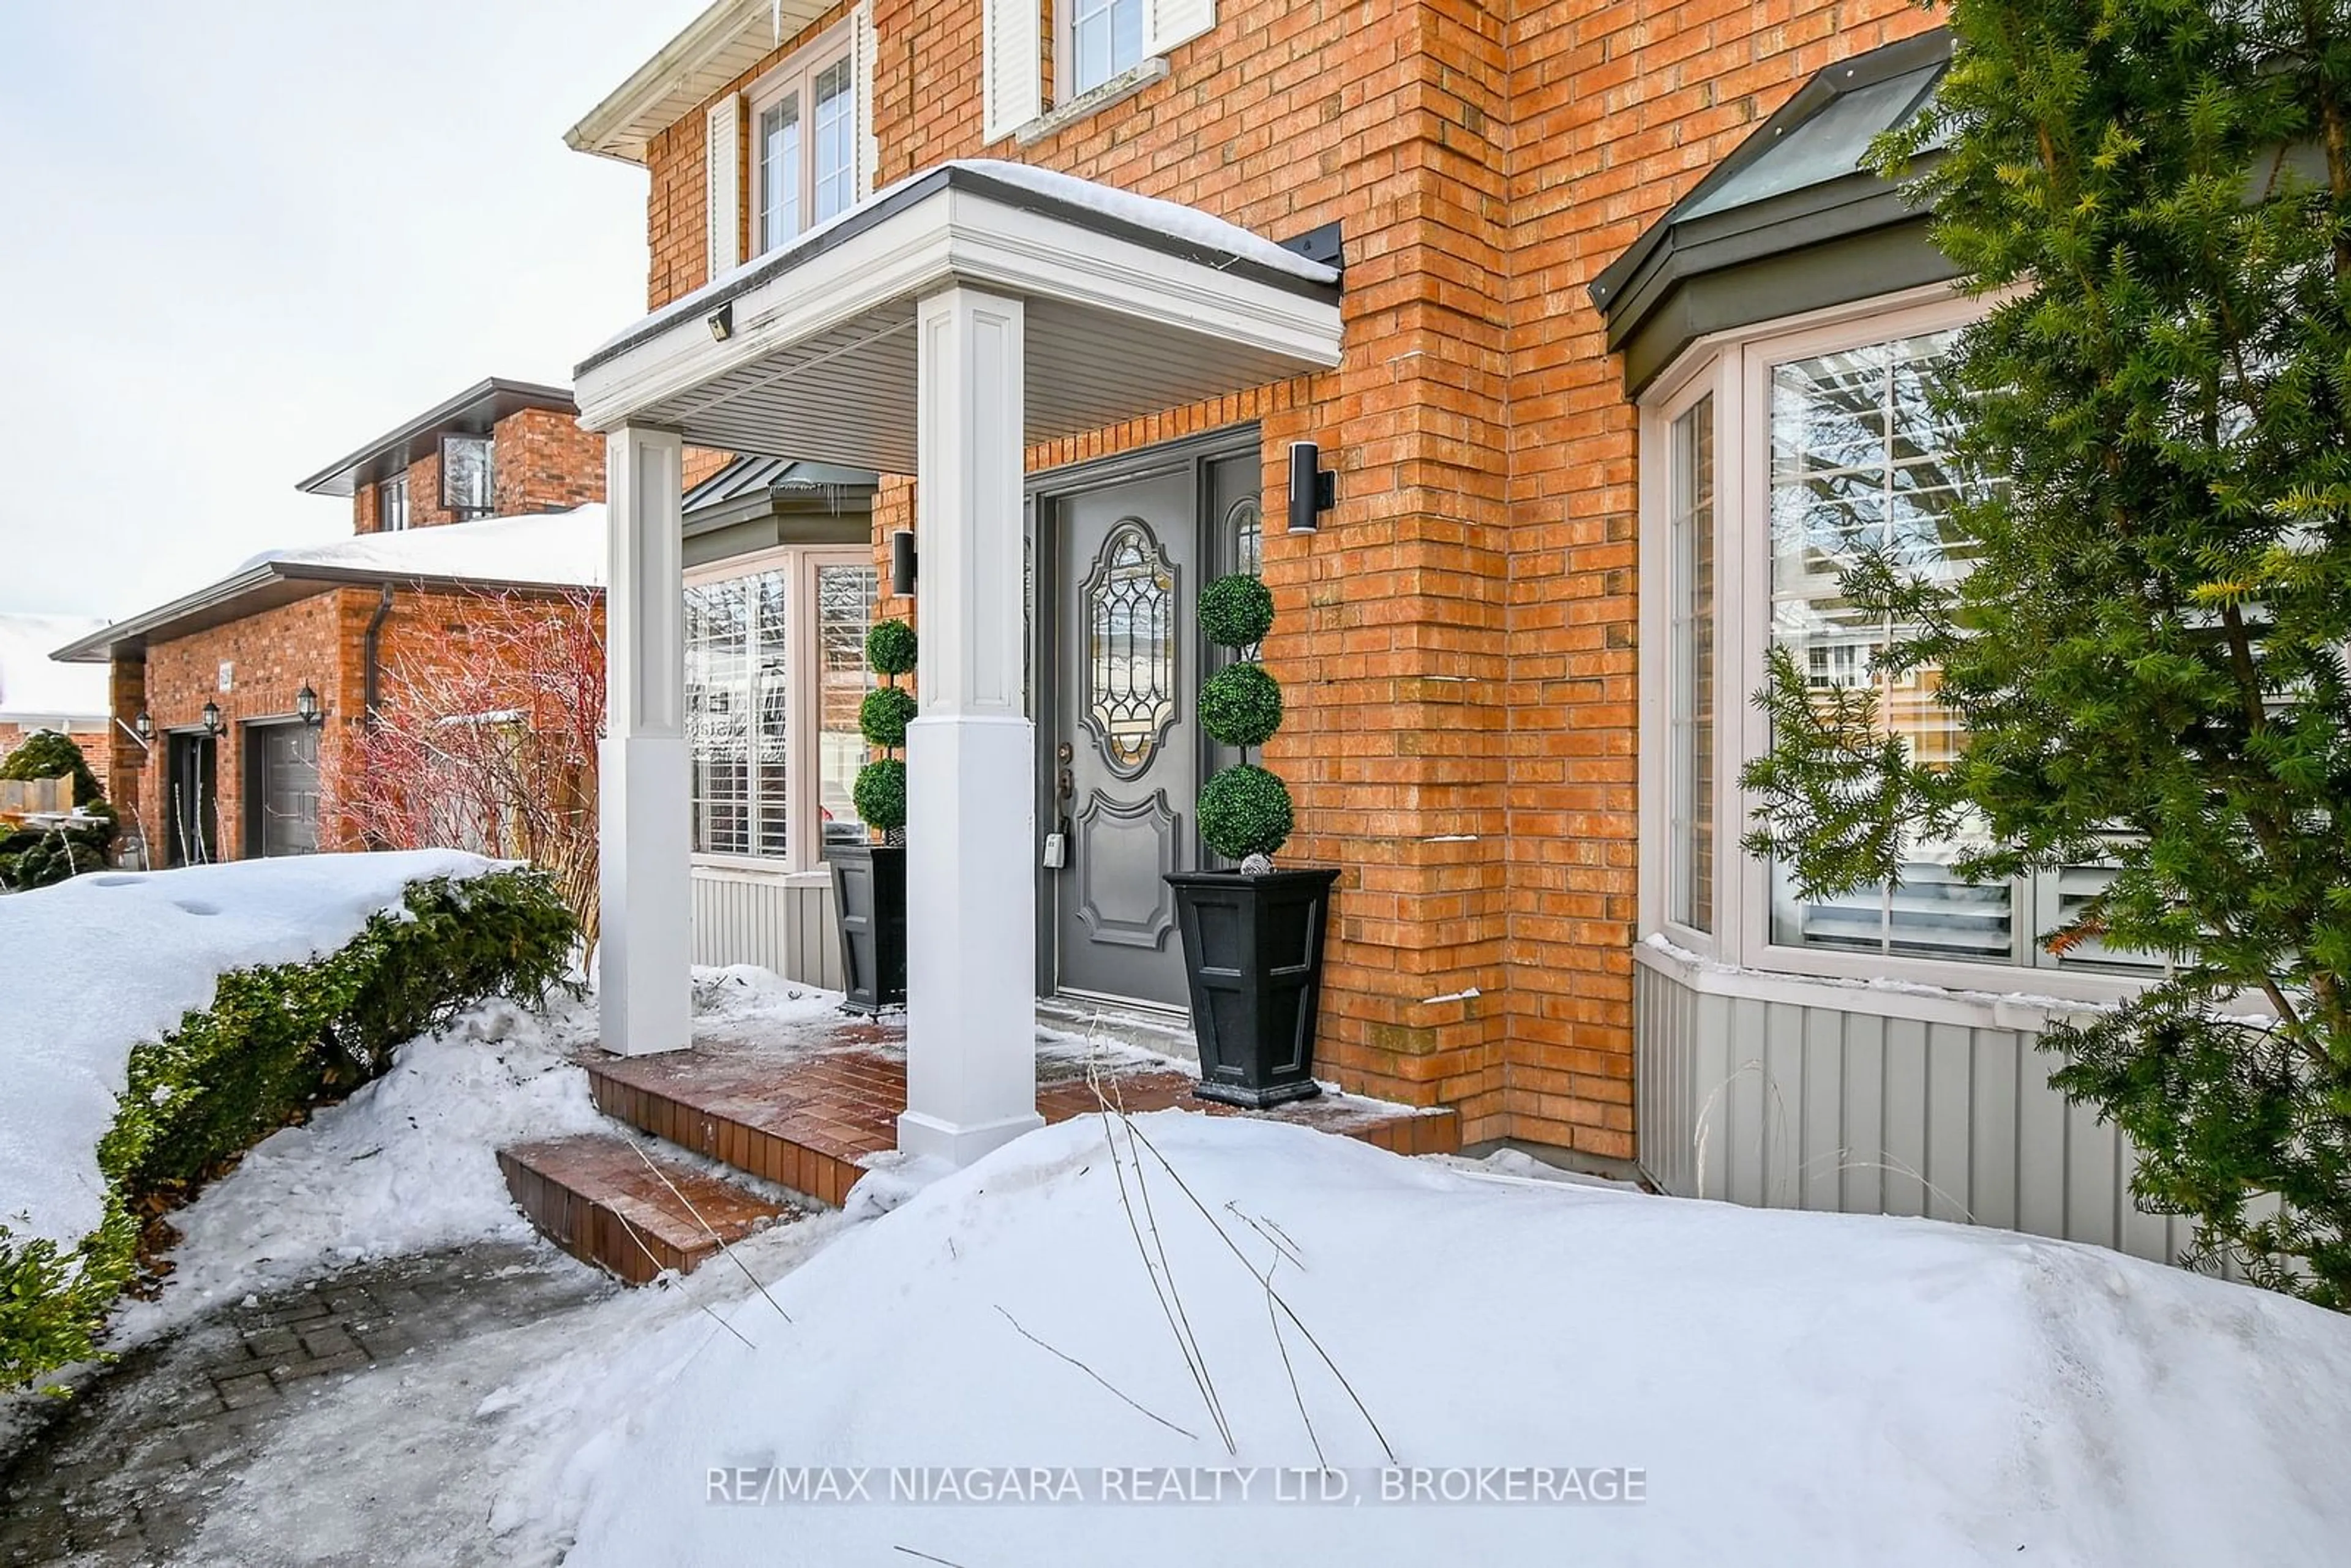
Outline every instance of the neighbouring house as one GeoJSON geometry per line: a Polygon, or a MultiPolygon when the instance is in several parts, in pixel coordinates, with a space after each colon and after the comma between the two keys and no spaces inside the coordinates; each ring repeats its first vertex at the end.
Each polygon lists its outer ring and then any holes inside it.
{"type": "MultiPolygon", "coordinates": [[[[1229,570],[1259,570],[1280,608],[1262,656],[1284,682],[1290,714],[1266,758],[1296,789],[1299,828],[1284,858],[1341,868],[1318,1043],[1320,1071],[1353,1090],[1458,1110],[1465,1133],[1741,1201],[1970,1218],[2168,1255],[2183,1232],[2132,1208],[2128,1145],[2048,1090],[2033,1039],[2051,1019],[2140,983],[2129,956],[2037,944],[2098,869],[1979,888],[1940,873],[1956,846],[1921,841],[1901,892],[1808,904],[1739,846],[1765,650],[1785,645],[1824,687],[1858,679],[1888,629],[1857,622],[1834,599],[1834,557],[1851,539],[1887,540],[1959,570],[1966,549],[1941,523],[1955,486],[1921,395],[1948,335],[1973,313],[1916,209],[1857,162],[1869,139],[1925,103],[1949,60],[1948,37],[1907,0],[1656,7],[1367,3],[1336,9],[1260,0],[718,0],[572,128],[570,145],[649,172],[650,314],[577,367],[581,423],[609,442],[613,695],[606,762],[604,1040],[626,1053],[681,1047],[704,861],[744,844],[741,814],[709,793],[704,622],[685,614],[679,476],[688,446],[874,471],[868,559],[919,561],[914,594],[878,608],[920,620],[922,712],[911,739],[909,1089],[902,1146],[965,1160],[1036,1124],[1029,1021],[1040,995],[1180,1008],[1185,986],[1164,873],[1201,862],[1191,797],[1216,757],[1193,712],[1207,663],[1191,631],[1197,586],[1229,570]]],[[[1948,742],[1921,688],[1896,686],[1883,712],[1926,748],[1948,742]]]]}
{"type": "Polygon", "coordinates": [[[0,612],[0,758],[4,758],[33,733],[47,729],[71,737],[81,749],[102,786],[110,785],[110,700],[106,673],[52,658],[52,649],[103,626],[103,622],[88,617],[0,612]]]}
{"type": "Polygon", "coordinates": [[[579,429],[570,393],[561,389],[492,378],[420,414],[300,483],[307,493],[351,497],[354,537],[333,543],[265,552],[216,582],[74,638],[57,657],[111,666],[114,798],[155,866],[362,847],[335,808],[338,771],[379,695],[384,670],[402,661],[428,659],[464,638],[486,595],[554,595],[601,585],[605,555],[602,438],[579,429]]]}
{"type": "MultiPolygon", "coordinates": [[[[70,623],[33,641],[42,652],[73,633],[65,658],[111,664],[119,717],[113,759],[135,783],[148,857],[157,865],[363,847],[348,806],[355,736],[402,672],[441,661],[498,611],[486,601],[514,595],[567,614],[575,592],[601,601],[606,549],[602,438],[580,430],[567,391],[494,378],[409,421],[301,482],[303,491],[352,498],[353,533],[346,541],[269,552],[199,591],[114,623],[70,623]]],[[[861,653],[879,581],[868,547],[875,474],[841,467],[696,451],[684,466],[683,544],[698,746],[690,791],[695,962],[758,964],[808,981],[838,982],[841,963],[826,900],[823,845],[861,831],[848,791],[862,756],[856,707],[871,684],[861,653]]],[[[52,669],[105,692],[106,677],[78,664],[52,669]]],[[[83,726],[101,737],[104,714],[83,726]]]]}

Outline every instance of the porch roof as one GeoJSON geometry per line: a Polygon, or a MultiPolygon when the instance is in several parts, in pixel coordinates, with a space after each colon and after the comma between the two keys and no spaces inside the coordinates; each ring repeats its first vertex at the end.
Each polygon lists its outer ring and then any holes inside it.
{"type": "Polygon", "coordinates": [[[1200,211],[1025,165],[970,160],[941,165],[889,187],[791,244],[739,267],[627,329],[579,365],[577,392],[584,427],[607,430],[628,421],[676,430],[693,444],[906,474],[915,468],[916,306],[923,297],[961,282],[1020,297],[1027,307],[1025,432],[1031,442],[1082,432],[1338,363],[1341,331],[1338,270],[1200,211]]]}

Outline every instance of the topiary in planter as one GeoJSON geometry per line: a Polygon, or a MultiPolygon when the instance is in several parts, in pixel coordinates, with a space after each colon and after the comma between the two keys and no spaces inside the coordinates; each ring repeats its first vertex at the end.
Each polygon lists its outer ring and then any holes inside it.
{"type": "Polygon", "coordinates": [[[872,627],[865,643],[868,665],[886,682],[866,695],[860,707],[860,731],[866,743],[888,755],[868,761],[861,769],[852,786],[852,800],[866,827],[882,831],[889,843],[902,842],[907,812],[905,764],[893,754],[905,744],[907,727],[919,712],[915,697],[896,684],[900,676],[912,674],[917,665],[918,642],[914,629],[903,621],[883,621],[872,627]]]}
{"type": "Polygon", "coordinates": [[[1235,650],[1243,656],[1203,685],[1198,703],[1201,727],[1217,741],[1243,750],[1244,761],[1218,771],[1202,789],[1197,805],[1202,840],[1217,853],[1242,862],[1244,872],[1270,870],[1270,856],[1288,838],[1294,823],[1289,789],[1276,775],[1245,759],[1248,750],[1263,746],[1279,728],[1284,710],[1280,685],[1250,654],[1270,629],[1274,615],[1270,593],[1255,575],[1235,573],[1210,583],[1201,592],[1198,613],[1203,635],[1212,643],[1235,650]]]}

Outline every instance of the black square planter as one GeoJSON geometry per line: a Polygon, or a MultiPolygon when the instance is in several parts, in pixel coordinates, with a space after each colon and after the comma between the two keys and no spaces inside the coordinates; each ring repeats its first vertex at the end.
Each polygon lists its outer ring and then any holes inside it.
{"type": "Polygon", "coordinates": [[[1165,879],[1176,890],[1194,1025],[1201,1059],[1200,1097],[1258,1109],[1317,1094],[1312,1059],[1327,916],[1338,870],[1319,867],[1248,875],[1234,871],[1172,873],[1165,879]]]}
{"type": "Polygon", "coordinates": [[[832,846],[827,851],[839,929],[848,1010],[872,1014],[886,1007],[904,1005],[907,992],[905,847],[858,843],[832,846]]]}

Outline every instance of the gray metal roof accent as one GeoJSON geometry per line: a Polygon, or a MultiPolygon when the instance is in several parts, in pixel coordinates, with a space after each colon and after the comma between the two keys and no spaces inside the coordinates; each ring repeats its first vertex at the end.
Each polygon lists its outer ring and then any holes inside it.
{"type": "Polygon", "coordinates": [[[749,455],[737,457],[719,472],[688,490],[683,499],[683,509],[689,520],[702,508],[723,507],[744,499],[773,500],[777,492],[870,493],[879,486],[879,476],[871,471],[778,457],[749,455]]]}
{"type": "Polygon", "coordinates": [[[693,294],[693,311],[680,314],[675,300],[579,362],[574,376],[581,375],[691,321],[697,324],[737,298],[768,284],[943,191],[954,190],[985,197],[1019,211],[1032,213],[1311,298],[1337,301],[1340,287],[1152,228],[954,162],[904,181],[767,259],[741,267],[721,283],[693,294]]]}
{"type": "MultiPolygon", "coordinates": [[[[1949,63],[1951,41],[1948,29],[1938,29],[1836,63],[1820,71],[1592,282],[1588,295],[1606,316],[1610,350],[1623,349],[1686,283],[1700,276],[1900,225],[1923,225],[1923,216],[1898,188],[1860,164],[1872,138],[1909,120],[1926,105],[1949,63]]],[[[1663,361],[1653,351],[1646,356],[1652,372],[1663,361]]]]}
{"type": "Polygon", "coordinates": [[[360,485],[373,482],[415,460],[446,434],[488,434],[498,421],[524,409],[541,408],[577,414],[577,406],[570,389],[494,377],[482,381],[418,415],[297,484],[297,489],[306,493],[350,497],[360,485]]]}

